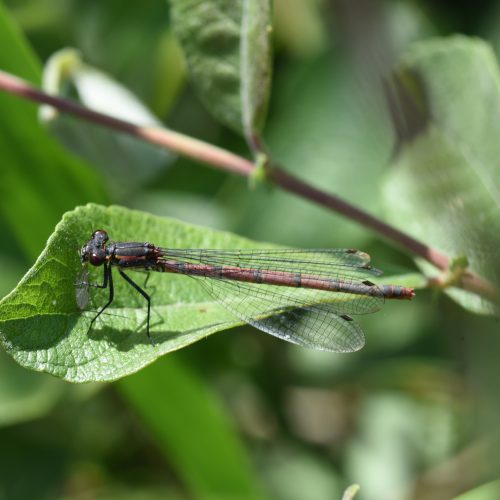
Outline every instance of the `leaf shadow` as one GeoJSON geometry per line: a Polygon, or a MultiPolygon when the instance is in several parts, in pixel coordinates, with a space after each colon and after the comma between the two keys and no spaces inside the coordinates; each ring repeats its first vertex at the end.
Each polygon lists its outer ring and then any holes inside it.
{"type": "Polygon", "coordinates": [[[104,325],[101,327],[92,329],[88,334],[89,338],[95,341],[105,341],[113,346],[117,351],[126,352],[133,350],[139,345],[148,346],[152,349],[158,349],[160,354],[182,348],[204,338],[217,331],[232,327],[232,324],[227,322],[223,322],[188,330],[165,330],[152,332],[153,346],[145,332],[140,327],[132,329],[118,329],[104,325]]]}
{"type": "Polygon", "coordinates": [[[1,335],[4,344],[9,351],[34,351],[47,350],[54,347],[67,337],[76,326],[78,321],[78,315],[58,314],[52,314],[48,315],[37,315],[27,318],[20,318],[5,321],[1,323],[1,335]]]}

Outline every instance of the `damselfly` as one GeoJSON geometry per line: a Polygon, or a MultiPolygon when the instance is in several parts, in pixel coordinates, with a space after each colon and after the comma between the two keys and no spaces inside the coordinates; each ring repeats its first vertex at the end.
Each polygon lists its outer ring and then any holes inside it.
{"type": "Polygon", "coordinates": [[[123,271],[125,270],[157,271],[184,275],[194,278],[214,297],[234,315],[263,331],[290,342],[315,349],[343,352],[355,351],[364,345],[363,332],[350,315],[376,312],[386,299],[411,299],[414,295],[413,289],[395,285],[376,285],[369,278],[380,275],[381,271],[371,267],[369,254],[352,249],[322,249],[304,250],[286,249],[254,250],[224,250],[164,248],[142,242],[111,242],[105,230],[96,230],[81,250],[81,261],[96,266],[103,266],[104,276],[102,285],[84,281],[80,285],[109,289],[109,298],[90,322],[89,332],[97,319],[111,304],[114,298],[113,267],[117,267],[119,273],[147,302],[147,316],[146,333],[153,344],[150,329],[151,297],[123,271]]]}

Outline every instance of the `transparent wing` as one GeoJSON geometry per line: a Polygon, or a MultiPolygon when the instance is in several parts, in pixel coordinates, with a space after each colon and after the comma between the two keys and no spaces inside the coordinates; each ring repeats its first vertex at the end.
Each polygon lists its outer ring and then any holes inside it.
{"type": "Polygon", "coordinates": [[[333,278],[362,281],[374,276],[379,276],[382,272],[370,266],[370,257],[367,253],[352,249],[312,249],[304,250],[300,249],[268,250],[222,250],[200,249],[173,249],[161,248],[162,255],[166,258],[186,262],[213,265],[222,265],[261,270],[292,272],[298,272],[315,275],[321,278],[333,279],[333,278]]]}
{"type": "Polygon", "coordinates": [[[86,310],[88,306],[90,299],[89,289],[88,285],[83,284],[88,282],[89,278],[89,274],[88,267],[84,266],[81,271],[75,284],[75,297],[77,306],[81,310],[86,310]]]}
{"type": "MultiPolygon", "coordinates": [[[[359,349],[365,344],[362,330],[349,315],[370,313],[379,309],[384,302],[383,293],[375,286],[370,286],[370,294],[365,295],[277,285],[228,279],[221,276],[195,276],[186,271],[185,274],[195,279],[226,308],[236,316],[257,328],[289,342],[316,349],[338,352],[351,352],[359,349]]],[[[163,259],[179,262],[212,266],[227,266],[261,271],[260,276],[265,281],[266,274],[275,272],[296,273],[313,276],[317,280],[331,281],[337,279],[344,283],[366,285],[371,277],[381,275],[380,271],[371,267],[369,254],[352,249],[274,250],[218,250],[196,249],[160,249],[163,259]]],[[[182,267],[175,271],[182,273],[182,267]]]]}
{"type": "Polygon", "coordinates": [[[364,345],[364,335],[360,328],[345,311],[364,310],[368,309],[360,304],[364,301],[371,302],[370,310],[379,302],[376,297],[365,296],[347,297],[343,293],[337,294],[316,290],[291,288],[279,286],[192,276],[214,297],[235,316],[263,331],[289,342],[315,349],[337,352],[350,352],[358,350],[364,345]]]}

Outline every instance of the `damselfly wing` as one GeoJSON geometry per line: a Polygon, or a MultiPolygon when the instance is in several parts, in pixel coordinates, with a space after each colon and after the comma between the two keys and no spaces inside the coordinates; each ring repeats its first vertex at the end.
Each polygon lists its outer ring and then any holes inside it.
{"type": "Polygon", "coordinates": [[[287,341],[310,348],[340,352],[356,351],[364,345],[364,336],[360,327],[350,315],[363,314],[375,312],[384,304],[383,290],[368,281],[382,273],[369,266],[369,256],[365,253],[352,250],[260,250],[238,251],[203,250],[174,250],[161,248],[163,262],[172,260],[181,263],[177,272],[194,278],[220,303],[237,317],[261,330],[287,341]],[[358,293],[301,287],[307,275],[314,285],[328,287],[341,283],[343,288],[350,288],[358,293]],[[193,274],[191,269],[181,264],[197,264],[214,268],[208,276],[193,274]],[[238,281],[238,270],[251,270],[250,281],[238,281]],[[284,283],[279,285],[267,283],[278,276],[284,283]],[[234,268],[233,277],[228,278],[227,268],[234,268]]]}

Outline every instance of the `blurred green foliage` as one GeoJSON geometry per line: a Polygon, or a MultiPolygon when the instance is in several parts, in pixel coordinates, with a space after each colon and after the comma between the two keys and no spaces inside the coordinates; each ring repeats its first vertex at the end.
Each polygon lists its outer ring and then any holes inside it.
{"type": "MultiPolygon", "coordinates": [[[[0,358],[0,499],[57,498],[231,498],[338,499],[349,484],[359,483],[358,499],[448,498],[470,491],[464,498],[497,499],[498,456],[500,407],[499,322],[494,317],[473,315],[436,291],[421,291],[411,304],[386,304],[382,312],[363,319],[368,347],[350,356],[316,352],[289,345],[247,327],[215,335],[114,384],[75,386],[22,369],[3,353],[0,358]]],[[[420,159],[430,154],[437,170],[453,155],[437,158],[425,144],[396,143],[380,83],[413,41],[459,32],[484,37],[498,50],[500,10],[494,2],[479,2],[471,13],[470,2],[275,0],[273,85],[264,139],[274,158],[295,174],[380,216],[399,216],[402,227],[416,227],[422,213],[431,223],[434,207],[428,203],[399,214],[398,205],[415,193],[414,165],[406,147],[422,147],[420,159]],[[402,196],[387,203],[387,185],[402,196]]],[[[64,212],[86,202],[112,202],[235,232],[247,237],[294,246],[360,247],[371,254],[375,265],[392,275],[415,269],[410,257],[345,219],[266,185],[250,190],[245,180],[214,171],[183,157],[125,193],[109,187],[112,177],[62,145],[38,124],[35,105],[2,93],[0,97],[0,265],[0,290],[6,295],[30,267],[64,212]]],[[[131,90],[166,126],[247,156],[245,141],[216,121],[191,89],[164,0],[137,2],[85,0],[9,0],[0,6],[0,68],[39,84],[42,66],[54,52],[68,46],[78,49],[85,61],[131,90]]],[[[465,125],[478,109],[495,114],[496,100],[486,101],[482,67],[466,81],[454,78],[442,85],[444,96],[453,84],[471,90],[466,110],[458,92],[452,102],[465,125]]],[[[494,154],[496,127],[492,118],[487,137],[488,167],[499,166],[494,154]]],[[[487,217],[493,217],[498,209],[498,196],[493,190],[487,217]]],[[[456,141],[464,149],[470,140],[467,133],[456,141]]],[[[493,81],[498,81],[498,67],[490,60],[493,81]]],[[[495,186],[495,180],[481,179],[485,187],[495,186]]],[[[483,263],[499,258],[494,252],[483,263]]]]}

